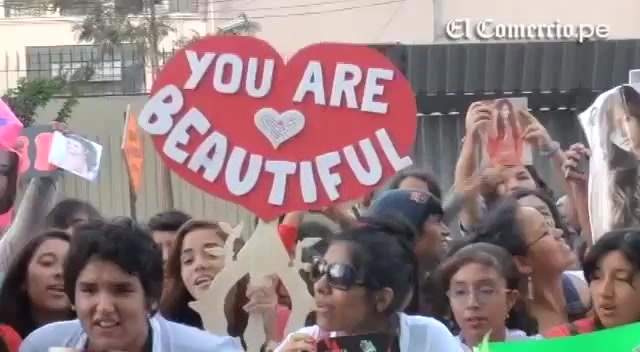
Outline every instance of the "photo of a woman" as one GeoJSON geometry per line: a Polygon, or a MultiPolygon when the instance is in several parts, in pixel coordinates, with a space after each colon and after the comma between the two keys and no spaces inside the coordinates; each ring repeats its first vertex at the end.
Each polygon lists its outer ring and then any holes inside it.
{"type": "Polygon", "coordinates": [[[521,127],[518,121],[516,111],[512,102],[508,99],[500,99],[495,101],[493,110],[492,123],[487,141],[487,153],[492,165],[510,165],[508,166],[522,165],[523,147],[523,142],[521,136],[521,127]]]}
{"type": "Polygon", "coordinates": [[[590,145],[588,198],[591,230],[594,242],[606,232],[640,225],[640,170],[638,161],[640,160],[640,91],[629,85],[622,85],[600,95],[591,107],[580,115],[581,123],[590,145]]]}
{"type": "Polygon", "coordinates": [[[610,186],[612,209],[612,217],[611,230],[640,225],[640,197],[638,163],[640,159],[640,93],[630,86],[624,85],[619,88],[619,93],[609,110],[609,121],[613,123],[610,135],[610,140],[609,167],[611,175],[610,186]]]}
{"type": "Polygon", "coordinates": [[[77,135],[70,134],[64,135],[57,132],[54,136],[49,159],[50,163],[79,176],[89,180],[94,180],[97,176],[102,149],[102,146],[97,144],[77,135]]]}

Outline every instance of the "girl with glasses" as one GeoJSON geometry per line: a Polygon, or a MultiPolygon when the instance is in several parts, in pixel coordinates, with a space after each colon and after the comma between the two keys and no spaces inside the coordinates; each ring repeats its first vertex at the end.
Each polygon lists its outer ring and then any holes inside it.
{"type": "Polygon", "coordinates": [[[410,225],[399,221],[371,219],[361,219],[362,223],[357,227],[346,231],[332,238],[324,257],[314,260],[312,275],[316,305],[316,325],[303,328],[287,337],[275,351],[287,352],[315,351],[319,343],[327,338],[377,333],[388,334],[393,340],[389,347],[390,351],[411,352],[460,352],[460,347],[446,327],[435,319],[419,316],[412,316],[401,313],[407,305],[417,303],[417,268],[416,259],[409,242],[414,233],[410,225]]]}
{"type": "Polygon", "coordinates": [[[439,270],[439,275],[441,286],[446,293],[455,323],[460,332],[457,337],[463,349],[469,352],[480,343],[485,335],[490,332],[490,341],[502,341],[523,339],[527,337],[527,326],[528,318],[523,303],[520,299],[518,290],[524,278],[518,271],[509,253],[501,247],[486,243],[478,243],[465,246],[456,252],[443,263],[439,270]]]}

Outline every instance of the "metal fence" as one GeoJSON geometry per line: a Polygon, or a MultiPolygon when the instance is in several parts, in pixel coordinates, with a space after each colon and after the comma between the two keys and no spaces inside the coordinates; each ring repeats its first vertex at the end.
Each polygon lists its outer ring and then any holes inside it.
{"type": "MultiPolygon", "coordinates": [[[[80,96],[89,97],[107,96],[140,95],[147,94],[151,85],[150,78],[151,68],[145,55],[144,47],[140,45],[124,44],[113,48],[101,50],[96,46],[92,45],[40,46],[26,47],[24,53],[18,52],[5,52],[0,58],[0,93],[16,86],[20,78],[35,79],[49,79],[60,76],[68,77],[74,82],[78,89],[80,96]]],[[[159,52],[159,61],[161,65],[170,59],[176,50],[170,49],[159,52]]]]}

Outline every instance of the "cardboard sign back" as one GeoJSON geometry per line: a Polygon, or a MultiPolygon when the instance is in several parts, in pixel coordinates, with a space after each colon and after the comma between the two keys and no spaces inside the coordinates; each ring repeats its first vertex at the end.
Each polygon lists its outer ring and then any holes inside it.
{"type": "MultiPolygon", "coordinates": [[[[250,284],[258,284],[272,276],[276,276],[281,280],[292,300],[292,307],[291,314],[285,328],[285,334],[291,333],[304,326],[308,314],[312,312],[315,305],[313,298],[309,292],[306,283],[299,274],[299,270],[305,269],[300,259],[301,243],[297,249],[296,257],[292,262],[278,235],[278,225],[276,221],[266,223],[261,220],[252,235],[233,260],[234,255],[232,245],[227,245],[225,255],[226,261],[224,269],[216,275],[207,293],[189,305],[200,314],[205,329],[213,334],[226,335],[228,323],[224,313],[224,307],[227,294],[240,279],[249,273],[250,279],[250,284]]],[[[249,318],[248,326],[243,336],[248,352],[258,352],[266,340],[265,323],[262,316],[251,314],[249,318]]],[[[231,232],[226,244],[231,243],[241,235],[238,227],[231,232]]],[[[272,347],[278,344],[274,341],[266,341],[272,347]]]]}

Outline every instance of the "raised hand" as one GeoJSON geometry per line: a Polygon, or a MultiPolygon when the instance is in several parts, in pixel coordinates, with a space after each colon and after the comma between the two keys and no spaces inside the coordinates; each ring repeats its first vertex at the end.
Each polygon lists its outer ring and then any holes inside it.
{"type": "Polygon", "coordinates": [[[482,102],[473,102],[469,107],[466,114],[465,120],[465,124],[466,136],[469,137],[475,136],[478,131],[485,126],[487,126],[490,124],[492,117],[492,112],[490,107],[486,103],[482,102]]]}
{"type": "Polygon", "coordinates": [[[526,141],[533,145],[536,145],[540,150],[544,151],[550,149],[553,141],[550,135],[545,127],[540,123],[536,117],[532,115],[529,111],[525,110],[519,110],[518,112],[520,116],[526,123],[527,127],[523,130],[522,134],[522,138],[526,141]]]}
{"type": "Polygon", "coordinates": [[[577,143],[572,145],[565,153],[566,159],[562,166],[563,173],[566,179],[571,182],[586,182],[588,179],[588,175],[585,170],[581,170],[579,165],[581,160],[588,160],[591,156],[591,151],[581,143],[577,143]]]}

